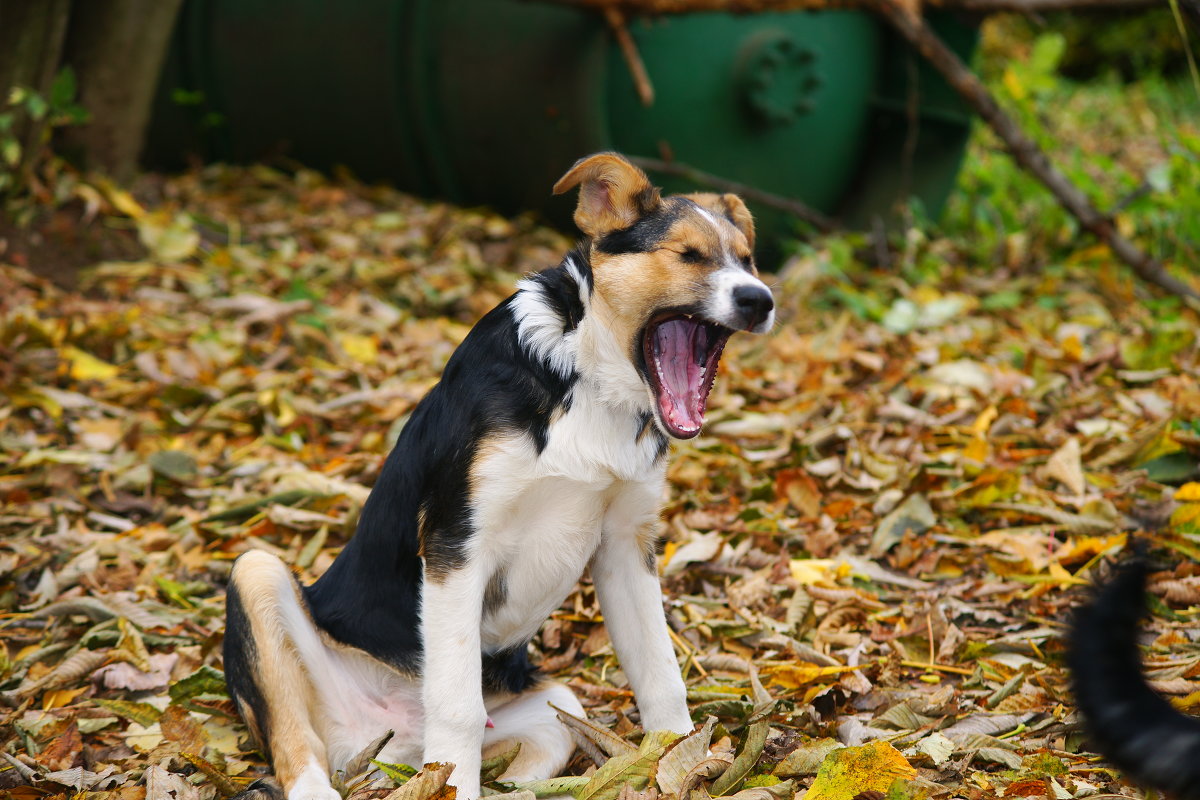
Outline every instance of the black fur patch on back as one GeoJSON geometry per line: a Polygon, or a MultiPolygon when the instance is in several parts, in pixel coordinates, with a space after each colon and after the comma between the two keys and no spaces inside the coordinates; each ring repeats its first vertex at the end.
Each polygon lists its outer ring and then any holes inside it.
{"type": "Polygon", "coordinates": [[[1148,568],[1142,560],[1136,559],[1123,565],[1111,581],[1097,592],[1092,601],[1078,610],[1071,629],[1068,661],[1071,671],[1073,691],[1095,749],[1138,780],[1180,798],[1200,799],[1200,721],[1181,713],[1151,689],[1143,674],[1138,643],[1138,623],[1145,611],[1145,584],[1148,568]]]}
{"type": "MultiPolygon", "coordinates": [[[[532,438],[539,453],[545,449],[551,413],[567,404],[576,375],[563,376],[532,356],[519,342],[511,297],[484,317],[472,330],[447,362],[441,380],[414,409],[362,510],[356,533],[327,572],[303,591],[316,623],[339,641],[358,648],[400,669],[419,671],[422,648],[418,621],[420,589],[424,575],[440,576],[464,563],[464,546],[474,532],[471,520],[470,472],[478,443],[501,433],[524,433],[532,438]],[[423,526],[418,530],[418,508],[423,510],[423,526]]],[[[546,301],[562,314],[565,326],[578,323],[583,311],[575,281],[562,265],[535,277],[546,301]]],[[[576,259],[577,268],[586,276],[586,259],[576,259]]],[[[521,647],[520,663],[529,666],[521,647]]]]}

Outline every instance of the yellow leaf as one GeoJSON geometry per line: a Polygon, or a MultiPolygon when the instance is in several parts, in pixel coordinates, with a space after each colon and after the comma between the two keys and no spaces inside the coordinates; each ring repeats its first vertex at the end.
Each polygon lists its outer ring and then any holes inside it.
{"type": "Polygon", "coordinates": [[[815,684],[810,686],[806,689],[801,702],[804,705],[811,703],[814,699],[830,688],[828,684],[815,684]]]}
{"type": "Polygon", "coordinates": [[[118,187],[109,180],[101,178],[96,180],[97,185],[113,206],[120,212],[134,219],[138,219],[145,214],[145,210],[133,197],[129,192],[118,187]]]}
{"type": "Polygon", "coordinates": [[[661,574],[667,565],[680,545],[676,542],[672,540],[665,543],[662,556],[659,560],[658,569],[661,574]]]}
{"type": "Polygon", "coordinates": [[[826,579],[830,570],[834,566],[835,562],[829,559],[792,559],[789,564],[791,574],[794,580],[801,585],[813,585],[826,579]]]}
{"type": "Polygon", "coordinates": [[[1061,341],[1061,345],[1065,356],[1069,359],[1075,361],[1082,361],[1084,357],[1084,351],[1082,342],[1077,335],[1072,334],[1061,341]]]}
{"type": "Polygon", "coordinates": [[[984,411],[980,413],[970,428],[970,432],[978,437],[985,437],[992,424],[998,416],[998,411],[995,406],[988,406],[984,411]]]}
{"type": "Polygon", "coordinates": [[[1200,483],[1194,482],[1189,482],[1180,487],[1174,496],[1174,499],[1181,502],[1200,502],[1200,483]]]}
{"type": "Polygon", "coordinates": [[[194,255],[200,243],[199,234],[195,231],[192,219],[186,214],[180,213],[173,216],[166,210],[161,210],[145,214],[138,219],[137,224],[140,240],[157,259],[165,261],[177,261],[189,258],[194,255]]]}
{"type": "Polygon", "coordinates": [[[35,388],[28,391],[13,391],[6,396],[13,408],[37,408],[57,421],[63,416],[63,408],[61,404],[49,396],[35,388]]]}
{"type": "Polygon", "coordinates": [[[848,747],[831,752],[821,764],[816,778],[805,796],[805,800],[850,800],[860,793],[874,791],[886,793],[896,779],[913,779],[918,773],[897,749],[887,742],[876,741],[859,747],[848,747]]]}
{"type": "Polygon", "coordinates": [[[42,648],[42,643],[34,643],[21,648],[14,657],[14,661],[21,661],[25,659],[42,648]]]}
{"type": "Polygon", "coordinates": [[[68,346],[63,349],[63,356],[68,363],[71,377],[77,380],[110,380],[119,374],[119,368],[77,348],[68,346]]]}
{"type": "Polygon", "coordinates": [[[1200,691],[1190,693],[1186,696],[1181,698],[1177,697],[1170,699],[1171,704],[1177,709],[1185,711],[1191,709],[1200,703],[1200,691]]]}
{"type": "Polygon", "coordinates": [[[763,670],[764,675],[769,675],[773,684],[789,689],[794,689],[806,684],[828,677],[836,676],[843,673],[860,669],[867,665],[847,666],[819,666],[801,662],[799,663],[770,667],[763,670]]]}
{"type": "Polygon", "coordinates": [[[1186,503],[1181,505],[1172,512],[1170,521],[1173,526],[1177,526],[1200,523],[1200,503],[1186,503]]]}
{"type": "Polygon", "coordinates": [[[1070,573],[1056,561],[1052,561],[1049,565],[1047,571],[1054,582],[1064,587],[1074,585],[1087,585],[1089,581],[1075,576],[1070,573]]]}
{"type": "Polygon", "coordinates": [[[337,337],[338,342],[341,347],[350,358],[360,363],[367,365],[374,364],[378,358],[378,346],[375,337],[344,333],[337,337]]]}
{"type": "Polygon", "coordinates": [[[1133,238],[1136,234],[1136,225],[1132,216],[1126,213],[1118,213],[1114,217],[1118,231],[1124,236],[1128,238],[1133,238]]]}
{"type": "Polygon", "coordinates": [[[981,464],[987,461],[990,448],[986,439],[982,437],[975,437],[962,449],[962,456],[967,459],[981,464]]]}
{"type": "Polygon", "coordinates": [[[939,290],[928,284],[921,284],[912,291],[911,299],[919,305],[927,305],[941,299],[943,296],[939,290]]]}
{"type": "Polygon", "coordinates": [[[1119,533],[1108,536],[1088,536],[1076,537],[1065,543],[1054,553],[1054,558],[1061,562],[1071,563],[1081,561],[1111,550],[1115,552],[1125,547],[1128,537],[1126,533],[1119,533]]]}
{"type": "Polygon", "coordinates": [[[1010,95],[1017,100],[1023,100],[1027,94],[1025,88],[1015,73],[1010,69],[1006,69],[1003,78],[1003,84],[1010,95]]]}
{"type": "Polygon", "coordinates": [[[43,697],[42,708],[46,711],[69,705],[72,702],[79,696],[87,691],[88,687],[84,687],[77,689],[63,689],[46,691],[43,697]]]}

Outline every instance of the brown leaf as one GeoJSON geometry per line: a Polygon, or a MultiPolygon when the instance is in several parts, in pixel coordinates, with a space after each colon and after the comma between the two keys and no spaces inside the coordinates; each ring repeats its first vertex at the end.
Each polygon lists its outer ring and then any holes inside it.
{"type": "Polygon", "coordinates": [[[172,705],[167,708],[159,719],[159,724],[164,738],[178,745],[179,751],[200,754],[208,740],[208,736],[201,726],[186,709],[176,705],[172,705]]]}
{"type": "Polygon", "coordinates": [[[454,764],[433,762],[424,766],[421,771],[402,786],[388,794],[386,800],[455,800],[456,794],[455,787],[446,783],[454,769],[454,764]]]}
{"type": "Polygon", "coordinates": [[[1046,477],[1056,480],[1065,486],[1073,495],[1082,495],[1086,487],[1085,478],[1083,470],[1079,440],[1071,436],[1048,460],[1043,469],[1043,473],[1046,477]]]}
{"type": "Polygon", "coordinates": [[[63,770],[78,765],[82,756],[82,740],[77,723],[73,719],[68,725],[37,757],[38,763],[52,771],[63,770]]]}

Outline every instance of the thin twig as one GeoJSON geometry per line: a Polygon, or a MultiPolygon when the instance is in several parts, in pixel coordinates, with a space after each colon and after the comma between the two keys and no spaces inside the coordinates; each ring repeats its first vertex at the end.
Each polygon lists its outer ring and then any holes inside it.
{"type": "Polygon", "coordinates": [[[603,8],[605,20],[614,35],[635,85],[641,103],[647,107],[653,105],[655,93],[643,61],[627,26],[625,15],[619,8],[611,6],[603,8]]]}
{"type": "MultiPolygon", "coordinates": [[[[1181,13],[1179,0],[1170,0],[1170,4],[1181,38],[1194,88],[1200,97],[1200,70],[1197,66],[1196,60],[1188,37],[1187,26],[1181,13]]],[[[1200,2],[1192,1],[1189,10],[1194,25],[1200,23],[1200,2]]]]}
{"type": "Polygon", "coordinates": [[[928,663],[912,660],[901,660],[901,665],[915,668],[953,673],[964,675],[971,675],[975,672],[971,669],[961,667],[932,663],[928,663]]]}
{"type": "Polygon", "coordinates": [[[631,155],[629,160],[642,169],[683,178],[700,186],[736,194],[748,200],[789,213],[817,228],[821,233],[828,233],[836,230],[840,227],[836,221],[799,200],[780,196],[760,189],[711,174],[685,164],[631,155]]]}

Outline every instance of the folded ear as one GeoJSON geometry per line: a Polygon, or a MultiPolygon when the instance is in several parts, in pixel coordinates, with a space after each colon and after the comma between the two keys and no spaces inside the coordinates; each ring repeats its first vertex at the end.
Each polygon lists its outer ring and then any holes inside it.
{"type": "Polygon", "coordinates": [[[747,207],[738,195],[728,193],[721,196],[721,200],[726,212],[727,218],[746,236],[749,245],[752,250],[755,244],[755,232],[753,218],[747,207]]]}
{"type": "Polygon", "coordinates": [[[579,160],[553,187],[554,194],[563,194],[576,186],[580,187],[579,201],[574,216],[576,224],[583,233],[591,237],[600,237],[612,231],[629,227],[640,218],[654,211],[662,202],[659,189],[651,185],[644,172],[616,153],[600,153],[579,160]]]}

